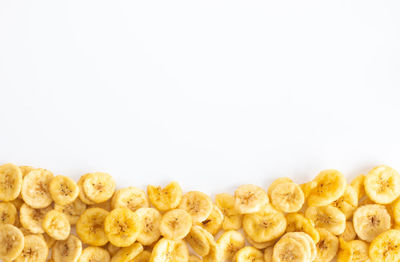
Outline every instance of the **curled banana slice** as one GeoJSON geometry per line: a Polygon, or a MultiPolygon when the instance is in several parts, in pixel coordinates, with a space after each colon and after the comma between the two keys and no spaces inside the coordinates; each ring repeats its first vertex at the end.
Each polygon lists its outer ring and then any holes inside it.
{"type": "Polygon", "coordinates": [[[5,224],[15,224],[16,220],[17,222],[18,213],[16,207],[10,202],[0,202],[0,225],[5,224]]]}
{"type": "Polygon", "coordinates": [[[213,205],[213,208],[211,213],[208,218],[200,223],[199,224],[213,235],[217,234],[219,231],[221,229],[224,218],[224,216],[221,210],[215,205],[213,205]]]}
{"type": "Polygon", "coordinates": [[[126,247],[121,248],[116,254],[112,257],[111,262],[129,262],[136,258],[143,250],[143,246],[139,243],[135,243],[131,245],[126,247]]]}
{"type": "Polygon", "coordinates": [[[147,191],[150,202],[154,206],[159,210],[163,212],[173,209],[177,208],[182,198],[182,190],[180,186],[177,182],[172,182],[164,188],[158,186],[154,186],[150,185],[147,187],[147,191]]]}

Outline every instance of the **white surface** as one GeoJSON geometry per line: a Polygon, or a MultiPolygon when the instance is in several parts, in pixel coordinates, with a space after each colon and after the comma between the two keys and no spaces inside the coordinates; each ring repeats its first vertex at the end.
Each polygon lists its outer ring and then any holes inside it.
{"type": "Polygon", "coordinates": [[[280,1],[52,1],[0,1],[0,161],[46,167],[56,173],[75,176],[94,170],[108,171],[115,176],[120,186],[164,183],[172,179],[180,181],[185,189],[199,189],[211,193],[229,190],[241,183],[258,183],[264,186],[277,176],[291,176],[300,182],[317,174],[323,168],[337,168],[350,177],[365,171],[374,165],[384,163],[400,169],[400,2],[396,0],[280,1]]]}

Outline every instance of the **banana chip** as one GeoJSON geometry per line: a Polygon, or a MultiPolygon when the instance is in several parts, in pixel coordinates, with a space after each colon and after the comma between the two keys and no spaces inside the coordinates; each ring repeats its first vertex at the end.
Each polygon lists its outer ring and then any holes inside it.
{"type": "Polygon", "coordinates": [[[152,244],[159,239],[161,234],[160,232],[160,228],[162,216],[158,210],[153,208],[140,208],[135,212],[139,217],[142,223],[142,229],[140,233],[137,238],[137,241],[141,243],[143,245],[150,245],[152,244]]]}
{"type": "Polygon", "coordinates": [[[197,191],[192,191],[183,195],[181,202],[179,205],[179,209],[182,209],[188,212],[192,217],[193,222],[202,222],[207,219],[210,215],[213,209],[213,204],[211,198],[205,194],[201,192],[197,191]]]}
{"type": "Polygon", "coordinates": [[[101,246],[105,245],[108,241],[108,239],[104,229],[104,222],[109,213],[109,212],[103,209],[99,208],[90,208],[85,211],[81,216],[77,222],[76,227],[76,231],[79,237],[84,243],[95,246],[101,246]]]}
{"type": "Polygon", "coordinates": [[[0,202],[0,225],[5,224],[15,224],[16,221],[18,216],[17,210],[15,206],[12,203],[8,202],[0,202]]]}
{"type": "Polygon", "coordinates": [[[35,209],[25,204],[23,204],[20,209],[20,222],[23,227],[31,232],[31,233],[36,234],[43,233],[45,232],[42,226],[44,217],[48,212],[52,210],[51,207],[44,208],[40,209],[35,209]]]}
{"type": "Polygon", "coordinates": [[[182,190],[180,186],[177,182],[172,182],[164,188],[158,186],[154,186],[150,185],[147,187],[147,191],[150,202],[154,206],[159,210],[163,212],[173,209],[177,208],[182,198],[182,190]]]}
{"type": "Polygon", "coordinates": [[[51,237],[56,240],[63,240],[67,239],[70,233],[71,228],[68,220],[66,216],[62,213],[55,210],[51,210],[53,211],[50,211],[44,216],[42,224],[44,231],[51,237]]]}
{"type": "Polygon", "coordinates": [[[220,193],[222,194],[217,194],[215,197],[215,201],[217,206],[222,212],[224,216],[223,220],[222,225],[223,230],[227,231],[230,230],[239,230],[242,224],[242,219],[243,215],[238,212],[235,207],[235,198],[231,195],[224,193],[220,193]]]}
{"type": "Polygon", "coordinates": [[[52,178],[49,184],[49,191],[54,202],[59,205],[66,205],[70,204],[76,200],[79,194],[79,189],[77,184],[71,178],[64,176],[59,175],[52,178]]]}
{"type": "Polygon", "coordinates": [[[333,234],[338,235],[342,234],[345,230],[346,226],[346,217],[337,207],[330,206],[313,207],[308,207],[305,213],[306,217],[313,221],[316,227],[325,228],[333,234]]]}
{"type": "Polygon", "coordinates": [[[210,251],[210,247],[209,238],[213,238],[211,234],[203,228],[200,226],[194,225],[191,229],[188,235],[187,235],[185,239],[186,241],[197,254],[201,256],[207,256],[210,251]]]}
{"type": "Polygon", "coordinates": [[[235,207],[238,212],[242,214],[248,214],[257,212],[261,210],[265,205],[269,203],[268,195],[262,188],[255,185],[242,185],[237,188],[234,195],[235,199],[235,207]]]}
{"type": "Polygon", "coordinates": [[[317,228],[320,238],[319,242],[316,244],[317,250],[317,255],[315,260],[313,261],[318,262],[323,262],[330,261],[336,256],[339,246],[339,241],[337,237],[329,231],[323,228],[317,228]]]}
{"type": "Polygon", "coordinates": [[[100,247],[88,247],[83,250],[81,255],[79,258],[78,262],[110,262],[111,260],[110,254],[104,249],[100,247]]]}
{"type": "Polygon", "coordinates": [[[49,184],[53,177],[52,173],[46,170],[42,169],[34,169],[24,177],[22,184],[21,194],[23,199],[25,203],[34,208],[44,208],[49,207],[53,200],[49,191],[49,184]]]}
{"type": "Polygon", "coordinates": [[[86,204],[82,202],[78,197],[74,202],[71,203],[66,205],[62,205],[56,204],[54,205],[54,209],[62,213],[66,216],[68,220],[71,225],[75,225],[77,222],[79,218],[86,209],[86,204]]]}
{"type": "Polygon", "coordinates": [[[264,254],[259,250],[253,247],[248,246],[242,248],[238,251],[236,253],[234,259],[235,262],[264,262],[264,254]]]}
{"type": "Polygon", "coordinates": [[[14,226],[9,224],[4,224],[6,225],[0,225],[0,259],[1,259],[5,261],[10,261],[16,259],[21,253],[24,247],[24,236],[22,232],[18,228],[14,226]]]}
{"type": "Polygon", "coordinates": [[[217,234],[219,231],[221,229],[224,218],[224,216],[221,210],[215,205],[213,205],[213,208],[211,213],[208,218],[199,224],[213,235],[217,234]]]}
{"type": "Polygon", "coordinates": [[[117,190],[112,198],[111,204],[111,208],[113,209],[123,207],[129,208],[131,211],[135,211],[140,208],[145,207],[149,207],[149,203],[146,195],[144,191],[135,187],[127,187],[129,188],[125,188],[117,190]]]}
{"type": "Polygon", "coordinates": [[[91,201],[95,203],[101,203],[111,199],[114,193],[116,185],[114,180],[109,174],[101,172],[91,173],[87,174],[84,180],[83,179],[82,187],[86,197],[91,201]]]}
{"type": "Polygon", "coordinates": [[[299,211],[302,207],[304,203],[305,199],[303,192],[300,187],[300,186],[294,183],[290,182],[288,183],[281,183],[276,185],[271,192],[270,198],[273,206],[277,209],[282,212],[291,213],[299,211]]]}
{"type": "Polygon", "coordinates": [[[52,255],[52,259],[56,262],[63,262],[78,261],[78,260],[82,253],[82,242],[76,236],[72,235],[70,235],[66,240],[62,241],[57,241],[54,246],[51,253],[52,255]]]}
{"type": "Polygon", "coordinates": [[[392,229],[382,233],[377,237],[373,240],[369,248],[369,255],[372,261],[400,261],[400,231],[392,229]]]}
{"type": "Polygon", "coordinates": [[[356,234],[352,221],[346,221],[346,228],[344,232],[340,235],[338,236],[341,238],[345,241],[350,241],[355,239],[357,235],[356,234]]]}
{"type": "Polygon", "coordinates": [[[287,221],[287,225],[286,232],[304,232],[308,234],[313,240],[316,244],[319,240],[319,236],[318,232],[314,226],[314,222],[311,220],[303,216],[302,214],[298,213],[291,213],[286,216],[287,221]]]}
{"type": "Polygon", "coordinates": [[[347,242],[342,239],[340,239],[340,249],[337,257],[337,261],[340,262],[370,262],[369,255],[368,256],[369,251],[369,247],[368,243],[365,242],[360,240],[354,240],[347,242]]]}
{"type": "Polygon", "coordinates": [[[222,255],[222,261],[231,261],[234,256],[238,250],[239,250],[245,246],[245,240],[243,236],[240,232],[234,230],[230,230],[230,231],[225,232],[221,235],[217,241],[217,246],[220,251],[221,249],[222,255]]]}
{"type": "Polygon", "coordinates": [[[129,262],[136,258],[143,250],[143,246],[139,243],[135,243],[130,246],[124,247],[122,248],[112,257],[111,262],[129,262]]]}
{"type": "Polygon", "coordinates": [[[184,241],[180,240],[170,240],[163,238],[157,242],[152,251],[150,259],[150,262],[187,262],[189,258],[189,254],[188,249],[184,241]]]}
{"type": "Polygon", "coordinates": [[[392,202],[399,197],[400,193],[400,177],[399,173],[395,170],[387,166],[378,166],[369,171],[364,180],[365,191],[368,197],[376,203],[381,204],[388,204],[392,202]]]}
{"type": "Polygon", "coordinates": [[[391,217],[385,206],[377,204],[372,204],[359,207],[355,212],[353,218],[353,222],[354,228],[356,233],[359,238],[365,241],[370,242],[383,232],[391,228],[391,217]]]}
{"type": "Polygon", "coordinates": [[[0,201],[11,201],[17,198],[19,195],[21,191],[22,183],[22,173],[19,167],[12,164],[5,164],[0,166],[0,201]]]}
{"type": "Polygon", "coordinates": [[[192,226],[192,218],[189,213],[184,210],[180,209],[171,210],[164,214],[161,220],[160,229],[161,235],[168,239],[173,240],[179,240],[184,238],[189,233],[192,226]]]}
{"type": "Polygon", "coordinates": [[[24,246],[21,253],[20,254],[15,260],[15,262],[45,262],[48,255],[48,247],[46,243],[43,238],[37,235],[27,235],[24,239],[24,246]]]}
{"type": "Polygon", "coordinates": [[[301,243],[294,239],[289,237],[285,238],[281,238],[275,245],[273,249],[273,261],[276,262],[308,262],[309,260],[308,255],[301,243]]]}

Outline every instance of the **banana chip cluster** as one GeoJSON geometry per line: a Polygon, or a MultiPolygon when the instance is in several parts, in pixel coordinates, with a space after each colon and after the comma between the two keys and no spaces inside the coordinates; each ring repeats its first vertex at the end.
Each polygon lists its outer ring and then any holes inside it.
{"type": "Polygon", "coordinates": [[[377,166],[364,175],[359,175],[350,184],[338,170],[324,170],[308,183],[298,184],[286,177],[276,179],[267,190],[255,185],[238,186],[233,195],[225,193],[217,194],[214,201],[207,195],[197,191],[183,192],[179,184],[174,182],[163,187],[148,185],[147,191],[134,187],[116,189],[116,183],[109,174],[100,172],[85,174],[76,182],[67,176],[55,175],[45,169],[5,164],[0,167],[0,259],[5,262],[40,262],[44,261],[65,262],[222,262],[226,261],[247,262],[327,262],[336,260],[340,262],[367,262],[400,261],[400,175],[393,169],[387,166],[377,166]]]}

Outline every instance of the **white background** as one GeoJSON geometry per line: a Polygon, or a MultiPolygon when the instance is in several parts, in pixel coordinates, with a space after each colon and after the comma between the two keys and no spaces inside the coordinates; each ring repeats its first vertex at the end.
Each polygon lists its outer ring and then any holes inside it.
{"type": "Polygon", "coordinates": [[[48,168],[55,173],[78,177],[83,173],[96,170],[110,172],[121,186],[163,183],[178,179],[186,190],[197,189],[210,193],[230,191],[240,183],[257,183],[265,186],[277,176],[289,176],[300,182],[312,177],[324,168],[337,168],[350,178],[382,162],[400,170],[400,2],[396,0],[276,1],[81,1],[0,1],[0,163],[10,162],[48,168]]]}

